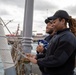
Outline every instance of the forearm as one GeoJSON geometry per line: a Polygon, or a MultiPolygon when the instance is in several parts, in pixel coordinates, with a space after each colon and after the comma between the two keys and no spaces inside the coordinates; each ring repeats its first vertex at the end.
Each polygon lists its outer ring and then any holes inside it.
{"type": "Polygon", "coordinates": [[[66,62],[70,57],[74,51],[74,48],[70,43],[66,42],[67,43],[61,42],[57,49],[55,51],[53,55],[49,55],[44,58],[38,59],[37,63],[38,63],[39,66],[50,67],[57,67],[63,65],[65,62],[66,64],[66,62]]]}
{"type": "Polygon", "coordinates": [[[36,57],[36,59],[44,58],[45,56],[45,54],[37,54],[36,57]]]}

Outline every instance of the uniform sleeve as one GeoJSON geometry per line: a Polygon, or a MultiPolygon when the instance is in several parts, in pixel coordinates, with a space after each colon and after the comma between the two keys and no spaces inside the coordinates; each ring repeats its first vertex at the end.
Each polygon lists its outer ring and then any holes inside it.
{"type": "Polygon", "coordinates": [[[63,65],[65,62],[66,64],[66,62],[72,54],[74,51],[75,50],[73,45],[70,43],[65,41],[61,41],[58,45],[58,46],[55,51],[53,55],[49,55],[48,57],[42,58],[37,60],[37,64],[40,66],[49,67],[57,67],[63,65]]]}
{"type": "Polygon", "coordinates": [[[36,59],[44,58],[45,57],[45,53],[41,53],[43,54],[38,54],[36,55],[36,59]]]}

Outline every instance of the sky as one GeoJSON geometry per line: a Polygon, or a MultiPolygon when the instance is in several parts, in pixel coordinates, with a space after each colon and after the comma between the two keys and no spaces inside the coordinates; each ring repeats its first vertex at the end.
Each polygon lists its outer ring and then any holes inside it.
{"type": "MultiPolygon", "coordinates": [[[[76,18],[76,9],[75,11],[76,7],[76,0],[34,0],[34,8],[33,12],[34,10],[33,17],[33,29],[32,27],[33,34],[40,33],[46,34],[45,33],[46,23],[45,25],[44,21],[47,17],[51,16],[56,12],[54,11],[61,10],[66,10],[69,14],[70,15],[74,18],[76,18]]],[[[21,32],[23,29],[24,14],[24,12],[25,0],[0,0],[0,17],[2,18],[5,23],[9,22],[9,24],[7,24],[7,26],[9,29],[11,33],[15,33],[17,29],[19,23],[20,28],[19,29],[21,32]],[[8,21],[13,20],[10,22],[8,21]]],[[[9,34],[9,33],[5,27],[4,26],[5,34],[9,34]]]]}

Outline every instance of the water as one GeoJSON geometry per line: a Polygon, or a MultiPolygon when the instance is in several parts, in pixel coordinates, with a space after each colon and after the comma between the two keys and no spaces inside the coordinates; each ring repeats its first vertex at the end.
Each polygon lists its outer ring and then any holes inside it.
{"type": "MultiPolygon", "coordinates": [[[[33,42],[32,44],[32,48],[31,52],[32,54],[36,54],[36,48],[38,44],[36,43],[38,42],[33,42]]],[[[10,50],[12,49],[12,45],[8,45],[10,50]]]]}
{"type": "Polygon", "coordinates": [[[32,48],[31,52],[32,54],[36,54],[36,48],[38,44],[36,43],[38,42],[34,42],[33,44],[32,42],[32,48]]]}

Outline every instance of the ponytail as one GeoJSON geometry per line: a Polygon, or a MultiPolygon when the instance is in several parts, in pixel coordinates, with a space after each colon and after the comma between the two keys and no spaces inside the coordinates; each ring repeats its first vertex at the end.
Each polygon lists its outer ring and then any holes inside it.
{"type": "Polygon", "coordinates": [[[70,16],[70,18],[68,22],[69,22],[69,27],[72,33],[76,36],[76,19],[75,19],[70,16]]]}

